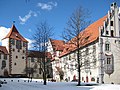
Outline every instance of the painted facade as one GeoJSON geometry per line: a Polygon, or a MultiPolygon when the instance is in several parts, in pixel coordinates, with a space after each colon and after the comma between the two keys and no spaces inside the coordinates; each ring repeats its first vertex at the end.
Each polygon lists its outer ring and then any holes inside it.
{"type": "Polygon", "coordinates": [[[60,81],[60,74],[62,74],[63,73],[61,68],[60,67],[61,64],[60,63],[59,57],[63,50],[63,47],[65,46],[63,46],[65,42],[63,40],[59,40],[49,39],[48,44],[47,51],[51,53],[52,57],[52,62],[51,60],[53,72],[53,80],[60,81]]]}
{"type": "Polygon", "coordinates": [[[28,41],[23,37],[22,37],[16,28],[15,25],[12,25],[12,26],[9,33],[7,34],[5,38],[2,39],[2,46],[5,46],[9,54],[9,56],[8,61],[9,65],[8,69],[9,67],[8,73],[9,71],[9,75],[20,75],[18,74],[24,75],[26,74],[25,69],[27,66],[26,67],[27,59],[27,47],[28,41]]]}
{"type": "MultiPolygon", "coordinates": [[[[117,5],[116,3],[112,3],[110,7],[110,9],[106,15],[90,25],[83,31],[84,33],[84,38],[85,43],[79,47],[80,55],[80,59],[79,57],[81,69],[81,82],[87,82],[108,83],[115,83],[120,84],[120,77],[119,79],[120,71],[120,57],[119,53],[120,49],[120,9],[117,5]]],[[[10,31],[5,38],[2,39],[2,46],[0,46],[0,75],[2,75],[7,76],[8,74],[15,75],[21,74],[24,75],[26,74],[26,68],[35,68],[35,74],[34,72],[33,74],[34,70],[30,69],[28,75],[31,76],[38,77],[42,77],[41,68],[39,64],[40,64],[41,59],[38,58],[40,57],[32,56],[28,55],[28,41],[23,37],[22,37],[14,25],[13,25],[10,31]]],[[[56,40],[50,39],[48,43],[48,47],[47,48],[48,52],[50,52],[52,56],[52,60],[47,70],[49,73],[48,72],[48,77],[52,77],[49,75],[52,75],[54,80],[59,81],[63,80],[70,81],[77,81],[78,77],[78,72],[77,49],[75,45],[69,43],[69,42],[65,43],[64,41],[60,40],[56,40]]],[[[83,33],[80,33],[80,37],[81,35],[83,33]]]]}
{"type": "MultiPolygon", "coordinates": [[[[112,3],[108,12],[108,14],[97,21],[88,26],[83,32],[85,33],[83,40],[87,42],[79,48],[80,54],[80,60],[79,58],[81,65],[80,63],[81,69],[81,82],[88,82],[107,83],[120,83],[119,75],[120,66],[119,68],[120,62],[120,57],[119,53],[120,49],[120,9],[117,5],[116,3],[112,3]]],[[[52,63],[53,63],[53,69],[56,67],[59,67],[63,73],[63,80],[70,81],[75,81],[78,79],[78,75],[77,54],[76,49],[73,44],[73,46],[68,43],[70,42],[68,42],[63,45],[63,49],[60,55],[57,58],[59,59],[54,59],[52,63]]],[[[59,73],[53,70],[54,75],[55,75],[54,78],[55,79],[59,78],[60,80],[59,73]]],[[[80,34],[82,34],[81,32],[80,34]]]]}

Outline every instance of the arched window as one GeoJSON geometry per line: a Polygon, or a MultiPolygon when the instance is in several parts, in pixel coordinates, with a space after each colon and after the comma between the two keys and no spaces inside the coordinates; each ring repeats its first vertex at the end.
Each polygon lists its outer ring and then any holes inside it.
{"type": "Polygon", "coordinates": [[[6,67],[6,61],[3,60],[2,63],[2,69],[6,67]]]}
{"type": "Polygon", "coordinates": [[[110,51],[110,44],[107,40],[105,43],[105,51],[110,51]]]}

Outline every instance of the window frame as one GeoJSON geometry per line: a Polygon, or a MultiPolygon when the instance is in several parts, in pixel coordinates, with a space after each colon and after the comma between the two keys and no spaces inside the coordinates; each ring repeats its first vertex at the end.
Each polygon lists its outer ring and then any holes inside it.
{"type": "Polygon", "coordinates": [[[110,51],[110,42],[106,41],[105,44],[105,51],[110,51]]]}

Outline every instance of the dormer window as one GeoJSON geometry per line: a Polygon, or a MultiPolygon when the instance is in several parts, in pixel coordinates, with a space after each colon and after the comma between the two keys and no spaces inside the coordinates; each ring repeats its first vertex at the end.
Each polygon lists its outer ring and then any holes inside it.
{"type": "Polygon", "coordinates": [[[90,36],[88,36],[84,39],[87,40],[88,40],[90,36]]]}

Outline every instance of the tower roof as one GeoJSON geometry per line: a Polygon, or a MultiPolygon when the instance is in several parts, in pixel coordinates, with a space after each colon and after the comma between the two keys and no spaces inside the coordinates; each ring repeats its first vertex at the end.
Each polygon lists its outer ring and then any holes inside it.
{"type": "Polygon", "coordinates": [[[19,33],[14,24],[13,24],[9,32],[6,36],[6,37],[2,39],[11,38],[17,40],[22,40],[20,41],[29,42],[19,33]]]}

